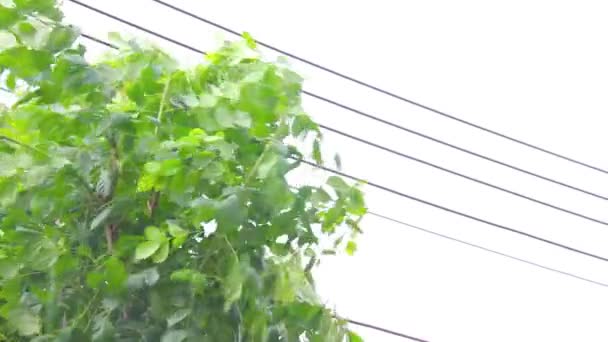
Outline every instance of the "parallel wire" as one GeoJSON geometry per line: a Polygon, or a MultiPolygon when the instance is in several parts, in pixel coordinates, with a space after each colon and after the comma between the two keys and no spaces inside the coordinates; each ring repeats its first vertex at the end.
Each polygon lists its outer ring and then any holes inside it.
{"type": "MultiPolygon", "coordinates": [[[[559,270],[530,261],[487,248],[479,245],[455,238],[418,226],[378,213],[374,211],[369,211],[368,214],[414,229],[436,236],[456,242],[491,253],[498,255],[536,267],[574,278],[580,280],[608,288],[608,284],[593,280],[564,271],[559,270]]],[[[0,87],[0,90],[8,93],[13,94],[10,90],[4,87],[0,87]]],[[[381,328],[376,330],[383,330],[381,328]]],[[[100,43],[104,43],[102,40],[100,43]]]]}
{"type": "Polygon", "coordinates": [[[355,136],[334,128],[320,124],[319,126],[325,130],[329,131],[348,138],[395,155],[407,159],[417,162],[422,164],[442,171],[468,180],[509,194],[565,213],[582,218],[586,220],[604,225],[608,225],[608,222],[587,216],[556,205],[551,204],[523,194],[495,185],[484,181],[432,163],[406,154],[392,149],[382,145],[377,144],[368,140],[355,136]]]}
{"type": "MultiPolygon", "coordinates": [[[[608,284],[603,283],[580,276],[564,271],[559,270],[530,261],[513,256],[494,250],[472,243],[435,232],[431,230],[414,225],[408,223],[373,211],[368,211],[369,214],[401,225],[421,231],[475,248],[527,264],[543,269],[567,276],[604,287],[608,287],[608,284]]],[[[82,34],[82,36],[112,48],[117,48],[112,44],[107,42],[86,34],[82,34]]],[[[339,133],[344,133],[329,127],[320,125],[325,129],[339,133]]],[[[4,87],[0,87],[0,90],[13,94],[12,92],[4,87]]]]}
{"type": "Polygon", "coordinates": [[[570,277],[587,282],[604,287],[608,287],[608,284],[587,278],[571,273],[546,266],[527,260],[504,253],[482,246],[433,231],[432,230],[415,225],[372,211],[368,211],[368,214],[406,227],[414,229],[439,237],[449,240],[471,247],[504,257],[513,260],[546,270],[570,277]]]}
{"type": "MultiPolygon", "coordinates": [[[[589,257],[608,262],[608,258],[607,258],[572,247],[525,232],[499,224],[471,215],[452,209],[412,196],[388,187],[368,181],[365,181],[359,178],[330,168],[303,160],[301,161],[305,163],[318,168],[356,181],[360,181],[379,189],[414,201],[464,217],[504,230],[555,246],[569,251],[584,255],[589,257]]],[[[101,13],[105,13],[87,5],[90,8],[101,13]]],[[[80,3],[75,0],[70,0],[70,1],[80,3]]]]}
{"type": "Polygon", "coordinates": [[[426,340],[401,333],[374,325],[354,320],[346,318],[341,318],[344,320],[352,324],[372,329],[385,333],[395,336],[400,337],[414,341],[421,342],[428,342],[428,340],[426,340]]]}
{"type": "MultiPolygon", "coordinates": [[[[604,200],[608,200],[608,197],[541,175],[492,158],[472,151],[455,145],[394,123],[375,116],[317,94],[302,90],[302,92],[306,95],[346,110],[367,118],[420,137],[443,145],[462,152],[497,164],[540,179],[604,200]]],[[[112,19],[167,41],[194,52],[206,55],[205,51],[199,49],[141,26],[89,5],[76,0],[68,0],[74,3],[112,19]]],[[[100,41],[100,39],[94,38],[92,39],[107,46],[114,46],[108,43],[100,41]]],[[[91,36],[82,35],[88,38],[91,36]]]]}
{"type": "MultiPolygon", "coordinates": [[[[257,41],[258,44],[279,53],[329,73],[385,95],[410,104],[444,117],[497,136],[522,145],[568,161],[600,172],[608,174],[608,170],[598,167],[589,164],[546,149],[538,146],[482,126],[436,109],[430,107],[402,96],[347,75],[307,59],[288,52],[272,45],[261,41],[257,41]]],[[[161,0],[151,0],[157,3],[200,21],[240,37],[241,33],[227,27],[161,0]]]]}
{"type": "MultiPolygon", "coordinates": [[[[340,130],[322,124],[318,125],[323,129],[370,146],[390,153],[422,164],[442,171],[483,185],[535,203],[572,215],[582,218],[586,220],[608,226],[608,222],[601,220],[557,206],[511,190],[483,181],[432,163],[406,154],[372,142],[368,140],[352,135],[340,130]]],[[[81,35],[96,42],[112,48],[118,48],[112,44],[86,34],[81,35]]]]}
{"type": "Polygon", "coordinates": [[[496,223],[453,209],[413,196],[392,188],[373,182],[364,180],[356,176],[305,160],[299,160],[302,162],[316,168],[362,183],[386,192],[432,207],[460,216],[503,230],[535,240],[579,254],[603,261],[608,262],[608,258],[604,257],[588,252],[560,243],[526,232],[500,224],[496,223]]]}
{"type": "MultiPolygon", "coordinates": [[[[367,184],[374,187],[396,195],[422,203],[442,210],[502,229],[517,234],[549,244],[567,250],[600,260],[608,262],[608,258],[603,257],[592,253],[587,252],[534,235],[480,218],[430,202],[378,184],[366,181],[340,171],[331,169],[321,165],[302,160],[303,162],[326,171],[334,173],[353,180],[365,182],[367,184]]],[[[101,14],[126,24],[142,30],[146,32],[191,50],[205,55],[205,52],[157,33],[105,12],[76,0],[68,0],[101,14]]]]}

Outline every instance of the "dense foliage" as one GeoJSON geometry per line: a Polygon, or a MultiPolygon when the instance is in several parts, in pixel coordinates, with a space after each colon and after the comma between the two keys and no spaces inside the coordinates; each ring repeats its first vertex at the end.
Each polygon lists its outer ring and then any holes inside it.
{"type": "Polygon", "coordinates": [[[192,70],[184,70],[164,52],[114,37],[122,49],[93,64],[84,58],[85,48],[76,43],[79,30],[61,23],[62,15],[53,0],[17,0],[0,2],[0,68],[3,85],[20,96],[15,105],[0,112],[0,341],[340,341],[361,341],[316,297],[310,271],[321,253],[334,253],[334,249],[321,251],[319,239],[331,239],[335,249],[355,250],[352,239],[365,208],[361,191],[333,176],[321,187],[289,185],[285,178],[306,157],[296,145],[320,163],[320,131],[300,107],[301,78],[282,64],[262,61],[251,38],[224,46],[192,70]]]}

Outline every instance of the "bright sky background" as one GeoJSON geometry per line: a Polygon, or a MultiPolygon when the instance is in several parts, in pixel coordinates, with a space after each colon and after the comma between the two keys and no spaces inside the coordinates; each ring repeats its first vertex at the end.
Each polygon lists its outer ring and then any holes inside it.
{"type": "MultiPolygon", "coordinates": [[[[608,30],[603,1],[456,1],[442,0],[414,1],[372,1],[172,0],[168,2],[239,31],[247,31],[260,40],[427,105],[565,155],[608,169],[606,122],[608,83],[608,50],[605,40],[608,30]]],[[[540,269],[370,216],[364,222],[357,255],[325,258],[317,272],[318,288],[325,301],[342,315],[433,341],[608,341],[605,312],[608,307],[608,288],[540,269]]],[[[608,257],[608,227],[581,219],[327,133],[327,150],[340,152],[345,172],[457,210],[608,257]]],[[[294,61],[292,66],[306,77],[306,89],[416,130],[523,168],[604,195],[608,195],[608,175],[569,163],[441,117],[294,61]]],[[[319,122],[468,175],[603,220],[608,220],[605,201],[499,166],[305,97],[305,108],[319,122]]],[[[409,223],[594,280],[608,283],[608,264],[547,245],[370,188],[365,189],[371,210],[409,223]]],[[[216,46],[218,37],[234,40],[233,36],[147,0],[89,0],[84,2],[206,51],[216,46]]],[[[185,63],[195,63],[200,56],[157,39],[65,0],[66,18],[87,33],[103,39],[108,31],[130,32],[160,44],[185,63]]],[[[369,342],[391,342],[403,339],[353,326],[369,342]]],[[[314,181],[325,176],[321,171],[308,171],[306,181],[314,181]]],[[[104,49],[85,40],[94,55],[104,49]]],[[[268,51],[268,59],[277,56],[268,51]]]]}

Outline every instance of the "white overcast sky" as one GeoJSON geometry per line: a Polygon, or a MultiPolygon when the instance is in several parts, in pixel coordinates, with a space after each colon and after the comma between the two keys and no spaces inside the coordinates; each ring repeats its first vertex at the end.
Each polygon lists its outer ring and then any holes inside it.
{"type": "MultiPolygon", "coordinates": [[[[608,169],[606,124],[608,84],[608,62],[606,4],[601,1],[459,1],[439,0],[417,1],[377,1],[172,0],[168,2],[239,31],[248,31],[257,39],[443,111],[580,160],[608,169]]],[[[318,288],[325,301],[342,315],[433,341],[608,341],[606,322],[608,289],[478,250],[371,216],[364,220],[357,256],[326,257],[317,271],[318,288]]],[[[341,154],[345,172],[457,210],[608,257],[608,227],[581,219],[327,133],[326,147],[341,154]]],[[[446,141],[587,190],[608,196],[608,176],[496,137],[372,91],[295,61],[291,65],[304,76],[306,89],[446,141]]],[[[517,172],[360,117],[317,100],[304,97],[305,108],[319,122],[468,175],[603,220],[608,220],[607,202],[517,172]]],[[[416,225],[551,267],[608,283],[608,263],[562,250],[368,187],[365,189],[370,210],[416,225]]],[[[204,50],[215,48],[219,36],[229,40],[236,37],[147,0],[82,1],[204,50]]],[[[104,39],[108,31],[128,32],[158,43],[185,63],[194,64],[201,57],[182,48],[164,42],[64,0],[67,20],[81,27],[84,32],[104,39]]],[[[403,339],[353,326],[369,342],[391,342],[403,339]]],[[[306,172],[307,182],[325,176],[319,171],[306,172]]],[[[102,50],[100,46],[84,40],[94,54],[102,50]]],[[[265,50],[268,59],[277,55],[265,50]]]]}

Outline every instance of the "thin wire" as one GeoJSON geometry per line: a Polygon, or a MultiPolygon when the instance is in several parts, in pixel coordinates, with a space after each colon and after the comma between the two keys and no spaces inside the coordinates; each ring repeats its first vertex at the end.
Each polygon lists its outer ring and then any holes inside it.
{"type": "MultiPolygon", "coordinates": [[[[116,16],[89,5],[76,0],[68,0],[81,6],[98,13],[125,24],[133,27],[137,29],[158,37],[174,44],[198,53],[206,54],[204,51],[200,50],[181,42],[161,34],[157,32],[152,31],[148,29],[131,22],[125,20],[116,16]]],[[[96,41],[101,43],[100,41],[99,39],[93,39],[96,41]]],[[[109,44],[102,43],[107,46],[109,44]]]]}
{"type": "Polygon", "coordinates": [[[352,324],[372,329],[389,334],[395,336],[405,338],[413,341],[422,342],[428,342],[428,340],[425,340],[398,332],[370,324],[354,320],[340,317],[342,319],[352,324]]]}
{"type": "Polygon", "coordinates": [[[377,144],[365,139],[358,137],[328,126],[320,124],[319,126],[325,130],[332,132],[373,147],[390,153],[400,157],[408,159],[465,179],[509,194],[556,210],[588,220],[597,223],[608,226],[608,222],[593,218],[556,205],[551,204],[505,188],[481,180],[432,163],[406,154],[392,149],[382,145],[377,144]]]}
{"type": "MultiPolygon", "coordinates": [[[[560,211],[600,224],[608,226],[608,222],[590,217],[543,201],[501,187],[463,174],[440,166],[397,151],[389,148],[355,136],[334,128],[320,124],[319,126],[324,129],[370,146],[393,154],[440,170],[492,188],[527,200],[560,211]]],[[[109,47],[117,49],[117,47],[112,44],[86,34],[82,34],[82,36],[109,47]]]]}
{"type": "Polygon", "coordinates": [[[300,161],[313,167],[362,183],[386,192],[408,199],[457,215],[504,230],[533,239],[538,241],[580,254],[603,261],[608,262],[608,258],[607,258],[566,245],[550,240],[519,230],[499,224],[462,212],[452,209],[443,206],[399,191],[370,181],[366,181],[362,179],[344,172],[332,169],[306,160],[300,159],[300,161]]]}
{"type": "Polygon", "coordinates": [[[536,267],[580,280],[604,287],[608,287],[608,284],[593,280],[567,272],[556,269],[510,255],[475,244],[439,233],[393,218],[372,211],[368,211],[368,214],[374,216],[414,229],[430,234],[446,239],[491,253],[498,255],[520,262],[536,267]]]}
{"type": "MultiPolygon", "coordinates": [[[[608,170],[598,167],[589,164],[546,149],[538,146],[493,130],[444,112],[430,107],[402,96],[347,75],[309,60],[266,43],[257,40],[257,44],[270,49],[294,59],[312,66],[367,88],[434,113],[450,119],[511,141],[542,152],[597,171],[608,174],[608,170]]],[[[151,0],[190,17],[208,24],[220,29],[238,36],[242,36],[239,32],[183,9],[160,0],[151,0]]]]}
{"type": "MultiPolygon", "coordinates": [[[[464,213],[423,200],[384,186],[370,182],[365,182],[370,185],[377,188],[397,195],[406,198],[446,211],[483,223],[524,236],[549,244],[574,252],[594,258],[604,261],[608,261],[608,258],[606,258],[555,242],[521,231],[498,224],[464,213]]],[[[301,161],[303,162],[324,170],[358,181],[363,181],[363,180],[336,170],[331,169],[303,160],[301,161]]],[[[101,14],[105,15],[129,25],[135,25],[124,20],[108,14],[98,9],[82,4],[83,6],[101,14]]],[[[177,44],[179,45],[200,53],[205,53],[199,50],[182,43],[177,44]]],[[[167,38],[150,30],[144,29],[144,31],[161,38],[165,39],[167,38]]],[[[78,0],[68,0],[78,4],[81,4],[78,0]]],[[[132,26],[138,28],[138,26],[132,26]]],[[[172,39],[168,41],[173,41],[172,39]]]]}
{"type": "MultiPolygon", "coordinates": [[[[379,118],[375,116],[319,95],[303,90],[302,91],[304,94],[367,118],[423,138],[432,141],[468,154],[529,175],[597,198],[605,200],[608,200],[608,197],[571,185],[541,175],[506,163],[452,144],[416,131],[386,120],[379,118]]],[[[124,24],[141,30],[152,35],[170,42],[187,49],[205,55],[206,52],[153,31],[145,28],[101,10],[86,4],[84,4],[77,0],[68,0],[86,8],[120,22],[124,24]]],[[[95,38],[96,43],[100,40],[95,38]]],[[[107,46],[107,44],[101,43],[107,46]]]]}

